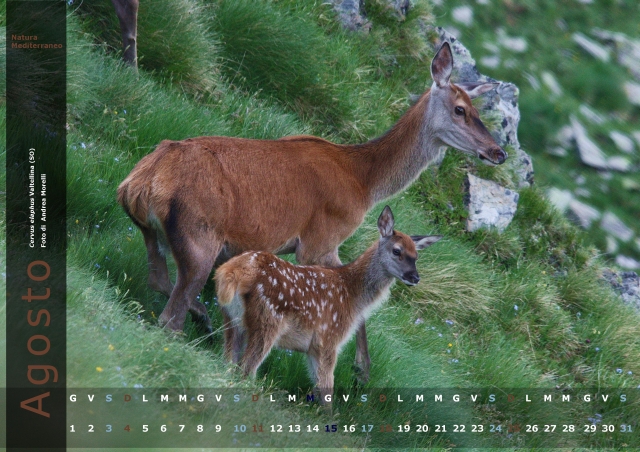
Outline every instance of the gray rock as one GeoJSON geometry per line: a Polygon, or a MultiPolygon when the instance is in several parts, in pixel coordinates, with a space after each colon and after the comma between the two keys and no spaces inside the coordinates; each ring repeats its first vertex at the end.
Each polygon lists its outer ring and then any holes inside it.
{"type": "Polygon", "coordinates": [[[634,236],[634,232],[621,221],[616,215],[611,212],[607,211],[603,215],[601,223],[601,228],[613,236],[622,241],[625,242],[629,241],[634,236]]]}
{"type": "Polygon", "coordinates": [[[631,163],[627,157],[621,156],[610,157],[607,161],[609,169],[621,172],[627,172],[631,170],[631,163]]]}
{"type": "Polygon", "coordinates": [[[592,222],[600,218],[600,212],[594,208],[577,200],[573,199],[569,204],[569,212],[566,214],[569,218],[577,222],[582,228],[586,229],[590,228],[592,222]]]}
{"type": "Polygon", "coordinates": [[[490,55],[492,56],[488,56],[482,57],[480,59],[480,63],[481,65],[492,69],[498,67],[500,64],[500,57],[497,55],[490,55]]]}
{"type": "Polygon", "coordinates": [[[546,150],[548,154],[560,157],[566,157],[568,154],[567,150],[562,147],[558,146],[546,150]]]}
{"type": "Polygon", "coordinates": [[[617,63],[628,69],[631,74],[636,80],[640,82],[640,40],[632,39],[622,33],[608,31],[596,28],[592,30],[592,34],[603,41],[613,46],[615,50],[617,63]]]}
{"type": "Polygon", "coordinates": [[[639,310],[640,310],[640,278],[637,273],[632,271],[628,272],[620,272],[613,269],[605,269],[603,272],[603,279],[606,280],[621,297],[625,303],[639,310]]]}
{"type": "Polygon", "coordinates": [[[525,52],[528,48],[528,44],[526,40],[522,37],[511,37],[507,35],[504,31],[505,30],[501,28],[497,30],[497,35],[499,43],[505,48],[514,52],[519,53],[525,52]]]}
{"type": "Polygon", "coordinates": [[[640,262],[630,257],[623,255],[620,255],[616,256],[616,264],[621,267],[629,269],[634,270],[640,269],[640,262]]]}
{"type": "Polygon", "coordinates": [[[583,125],[572,115],[570,119],[572,125],[574,136],[581,160],[587,165],[600,169],[608,169],[608,165],[605,156],[597,145],[589,138],[583,125]]]}
{"type": "Polygon", "coordinates": [[[640,84],[635,83],[627,81],[623,86],[625,92],[628,98],[629,102],[635,105],[640,105],[640,84]]]}
{"type": "Polygon", "coordinates": [[[583,187],[578,187],[580,188],[575,189],[575,195],[585,198],[587,198],[591,196],[591,192],[587,189],[583,187]]]}
{"type": "Polygon", "coordinates": [[[628,154],[632,154],[635,148],[633,140],[629,137],[621,132],[613,130],[608,135],[615,144],[619,150],[628,154]]]}
{"type": "Polygon", "coordinates": [[[467,231],[474,231],[486,227],[494,227],[501,232],[510,224],[516,211],[519,195],[517,192],[507,189],[492,181],[485,180],[477,177],[471,174],[467,174],[465,181],[466,194],[465,199],[465,207],[469,210],[469,215],[467,219],[467,231]]]}
{"type": "Polygon", "coordinates": [[[556,135],[556,139],[561,146],[565,148],[572,147],[575,137],[573,127],[569,125],[565,125],[559,129],[556,135]]]}
{"type": "Polygon", "coordinates": [[[584,118],[595,124],[601,125],[606,121],[604,117],[595,111],[585,104],[581,104],[579,107],[579,111],[584,118]]]}
{"type": "Polygon", "coordinates": [[[610,59],[610,50],[607,48],[602,46],[596,42],[588,38],[582,33],[574,33],[572,36],[573,41],[577,44],[584,50],[590,54],[594,57],[604,62],[608,62],[610,59]]]}
{"type": "Polygon", "coordinates": [[[556,78],[551,72],[547,71],[543,71],[541,74],[541,79],[543,83],[556,97],[562,95],[562,89],[559,83],[556,78]]]}
{"type": "Polygon", "coordinates": [[[470,26],[473,22],[473,11],[471,7],[467,6],[460,6],[452,9],[452,16],[453,20],[466,26],[470,26]]]}
{"type": "Polygon", "coordinates": [[[363,30],[364,31],[369,31],[371,27],[371,23],[367,21],[363,13],[362,6],[363,8],[363,0],[330,0],[330,3],[333,4],[334,10],[338,13],[338,17],[344,28],[353,31],[363,30]]]}
{"type": "Polygon", "coordinates": [[[547,196],[550,202],[561,212],[565,212],[571,202],[574,198],[572,193],[568,190],[564,190],[553,187],[547,191],[547,196]]]}

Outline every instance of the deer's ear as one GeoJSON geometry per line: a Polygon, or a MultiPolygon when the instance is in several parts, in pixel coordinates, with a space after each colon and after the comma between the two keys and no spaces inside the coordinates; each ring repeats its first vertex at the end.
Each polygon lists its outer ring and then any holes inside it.
{"type": "Polygon", "coordinates": [[[453,59],[450,46],[448,42],[444,42],[434,57],[431,64],[431,72],[432,78],[438,87],[442,87],[448,85],[453,67],[453,59]]]}
{"type": "Polygon", "coordinates": [[[391,209],[387,204],[383,210],[378,219],[378,227],[381,237],[388,237],[393,235],[394,222],[394,218],[391,209]]]}
{"type": "Polygon", "coordinates": [[[437,236],[410,236],[416,246],[416,250],[421,250],[429,246],[430,246],[438,241],[444,237],[439,235],[437,236]]]}
{"type": "Polygon", "coordinates": [[[473,99],[485,93],[498,86],[499,82],[464,82],[460,83],[456,83],[456,85],[464,90],[468,94],[471,99],[473,99]]]}

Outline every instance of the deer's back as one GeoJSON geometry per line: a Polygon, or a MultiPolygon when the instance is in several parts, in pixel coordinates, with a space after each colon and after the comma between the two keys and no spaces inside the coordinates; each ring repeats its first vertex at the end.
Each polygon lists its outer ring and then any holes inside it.
{"type": "Polygon", "coordinates": [[[253,249],[274,251],[299,235],[314,222],[339,221],[349,230],[347,236],[360,224],[368,207],[369,199],[365,189],[356,178],[350,160],[342,147],[318,138],[302,136],[276,140],[254,140],[224,137],[203,137],[177,141],[163,141],[155,151],[142,159],[119,188],[119,200],[135,221],[146,225],[151,215],[165,222],[172,208],[179,208],[195,230],[213,229],[226,242],[237,245],[238,251],[253,249]]]}

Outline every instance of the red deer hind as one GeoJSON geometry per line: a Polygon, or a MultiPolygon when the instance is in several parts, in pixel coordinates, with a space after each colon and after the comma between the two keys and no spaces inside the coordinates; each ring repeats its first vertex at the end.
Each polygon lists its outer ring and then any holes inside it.
{"type": "Polygon", "coordinates": [[[353,262],[341,267],[330,268],[318,266],[295,266],[269,253],[249,251],[233,258],[217,269],[215,277],[218,297],[225,321],[225,356],[236,364],[239,360],[244,374],[255,376],[256,370],[274,346],[306,353],[310,375],[321,391],[321,402],[328,402],[327,396],[333,393],[335,367],[340,349],[376,307],[386,300],[390,287],[396,278],[408,285],[416,285],[420,280],[416,267],[417,251],[440,240],[441,236],[410,236],[394,230],[394,219],[390,208],[386,205],[378,220],[379,239],[353,262]],[[246,339],[246,350],[240,360],[240,355],[246,339]]]}
{"type": "MultiPolygon", "coordinates": [[[[444,42],[431,63],[433,84],[386,134],[367,143],[356,145],[340,145],[312,136],[295,136],[274,140],[258,140],[224,137],[203,137],[161,142],[154,152],[142,158],[118,188],[118,201],[143,234],[147,250],[150,287],[168,296],[169,300],[159,319],[160,324],[175,331],[183,329],[187,311],[209,332],[212,327],[205,306],[196,299],[213,267],[246,250],[260,250],[278,254],[295,253],[298,264],[340,265],[337,248],[362,222],[367,212],[377,203],[403,190],[449,145],[491,164],[502,164],[507,156],[484,126],[470,99],[491,89],[495,84],[450,84],[453,60],[449,44],[444,42]],[[165,255],[169,250],[178,266],[175,288],[169,278],[165,255]]],[[[367,381],[370,363],[364,322],[357,331],[356,365],[360,368],[360,381],[367,381]]]]}

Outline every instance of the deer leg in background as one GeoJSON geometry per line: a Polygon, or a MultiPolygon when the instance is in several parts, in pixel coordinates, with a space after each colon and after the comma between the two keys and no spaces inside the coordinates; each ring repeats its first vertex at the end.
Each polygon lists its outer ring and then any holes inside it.
{"type": "Polygon", "coordinates": [[[173,285],[170,280],[167,267],[166,256],[160,251],[158,241],[157,232],[151,228],[141,227],[147,250],[148,264],[148,285],[153,290],[161,293],[170,298],[173,289],[173,285]]]}
{"type": "Polygon", "coordinates": [[[111,0],[120,23],[123,46],[123,60],[132,67],[137,68],[137,19],[139,0],[111,0]]]}
{"type": "Polygon", "coordinates": [[[370,361],[366,331],[364,318],[356,332],[356,347],[355,368],[358,381],[362,384],[367,383],[369,379],[370,361]]]}

